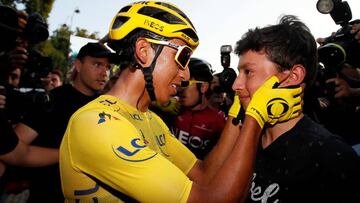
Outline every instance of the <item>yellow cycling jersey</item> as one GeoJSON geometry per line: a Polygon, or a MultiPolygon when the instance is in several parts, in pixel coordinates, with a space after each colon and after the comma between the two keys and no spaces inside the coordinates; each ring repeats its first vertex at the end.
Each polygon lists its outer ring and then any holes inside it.
{"type": "Polygon", "coordinates": [[[68,125],[60,147],[60,168],[62,189],[67,202],[129,202],[129,197],[141,202],[186,202],[192,186],[192,182],[186,175],[194,165],[197,158],[171,134],[164,122],[152,111],[142,112],[115,97],[108,95],[103,95],[86,105],[73,114],[68,125]]]}

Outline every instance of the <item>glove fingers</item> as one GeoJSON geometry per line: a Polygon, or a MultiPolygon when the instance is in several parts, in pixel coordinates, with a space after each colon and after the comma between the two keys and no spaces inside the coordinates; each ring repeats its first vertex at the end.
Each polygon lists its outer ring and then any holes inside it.
{"type": "Polygon", "coordinates": [[[297,88],[292,89],[291,92],[294,98],[300,96],[303,91],[302,87],[297,86],[297,88]]]}

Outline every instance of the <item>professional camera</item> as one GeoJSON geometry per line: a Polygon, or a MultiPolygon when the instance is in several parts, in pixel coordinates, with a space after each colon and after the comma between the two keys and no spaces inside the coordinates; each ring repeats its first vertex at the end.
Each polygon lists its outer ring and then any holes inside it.
{"type": "Polygon", "coordinates": [[[354,23],[360,23],[360,20],[356,20],[349,22],[352,18],[351,10],[349,5],[346,1],[342,2],[341,0],[319,0],[317,3],[317,7],[318,11],[324,14],[328,14],[329,13],[336,24],[341,25],[341,28],[332,35],[326,38],[323,44],[318,48],[319,60],[326,68],[341,69],[342,63],[347,63],[355,67],[360,67],[360,58],[358,57],[360,54],[360,46],[358,42],[354,39],[355,33],[350,33],[351,28],[354,23]]]}
{"type": "Polygon", "coordinates": [[[0,51],[6,51],[15,46],[15,42],[17,37],[21,37],[29,42],[29,43],[34,44],[44,41],[49,37],[48,27],[45,21],[41,15],[37,13],[31,13],[27,18],[27,23],[24,29],[22,31],[18,24],[18,20],[19,16],[17,11],[13,8],[4,5],[0,5],[0,32],[2,33],[1,42],[2,46],[0,51]]]}
{"type": "Polygon", "coordinates": [[[22,37],[30,42],[30,43],[35,44],[39,43],[46,40],[49,37],[48,26],[43,18],[40,14],[36,13],[33,13],[28,16],[28,17],[26,26],[21,34],[22,37]]]}
{"type": "Polygon", "coordinates": [[[340,73],[344,63],[348,63],[354,67],[360,67],[360,44],[354,39],[355,33],[350,33],[351,28],[354,23],[360,23],[360,20],[349,21],[352,19],[352,15],[350,7],[346,1],[336,0],[319,0],[316,5],[318,12],[325,14],[330,14],[335,23],[342,27],[332,35],[326,38],[321,46],[318,47],[319,65],[317,79],[318,87],[320,87],[320,96],[324,96],[333,99],[335,84],[325,83],[326,79],[335,78],[338,73],[340,73]]]}
{"type": "Polygon", "coordinates": [[[29,53],[29,58],[23,70],[22,75],[20,82],[20,86],[23,87],[28,87],[39,88],[42,86],[41,82],[41,78],[45,78],[52,70],[53,68],[52,59],[49,57],[44,56],[39,52],[35,50],[31,50],[29,53]]]}
{"type": "Polygon", "coordinates": [[[232,85],[235,80],[237,76],[235,71],[231,68],[230,69],[230,64],[231,58],[230,53],[232,52],[232,48],[231,45],[222,45],[220,49],[221,57],[221,64],[223,67],[223,71],[219,74],[219,78],[220,86],[213,91],[218,92],[222,92],[229,93],[233,93],[232,86],[232,85]]]}
{"type": "Polygon", "coordinates": [[[1,39],[0,54],[1,62],[0,70],[1,74],[0,83],[5,86],[5,93],[7,100],[7,106],[5,110],[10,120],[18,120],[27,111],[37,108],[47,108],[51,103],[50,98],[43,89],[38,89],[41,85],[40,77],[46,77],[51,70],[52,66],[51,58],[43,56],[33,47],[37,44],[47,39],[49,35],[48,27],[42,16],[37,13],[32,13],[26,17],[27,24],[22,30],[19,26],[19,18],[25,18],[25,14],[24,16],[19,15],[18,11],[8,6],[0,5],[0,31],[2,35],[1,39]],[[22,70],[20,86],[22,88],[15,88],[7,85],[7,76],[10,70],[11,71],[9,59],[9,51],[16,46],[16,41],[18,37],[29,43],[28,54],[28,59],[22,70]]]}

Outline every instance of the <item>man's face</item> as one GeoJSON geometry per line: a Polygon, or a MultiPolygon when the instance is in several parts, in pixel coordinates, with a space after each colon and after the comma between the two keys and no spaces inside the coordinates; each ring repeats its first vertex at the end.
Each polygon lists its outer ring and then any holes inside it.
{"type": "Polygon", "coordinates": [[[89,56],[86,56],[78,63],[79,67],[77,67],[79,84],[82,88],[83,89],[89,93],[89,92],[93,92],[93,94],[103,89],[109,78],[109,73],[111,66],[109,62],[108,58],[97,58],[89,56]]]}
{"type": "MultiPolygon", "coordinates": [[[[177,54],[177,49],[168,46],[164,46],[162,51],[157,60],[153,73],[153,81],[156,97],[159,103],[165,103],[169,101],[170,97],[175,96],[182,80],[188,80],[190,75],[188,67],[184,70],[179,67],[175,60],[176,52],[177,54]]],[[[183,45],[186,43],[183,41],[178,39],[169,40],[172,44],[183,45]]]]}
{"type": "Polygon", "coordinates": [[[186,107],[191,107],[195,105],[200,99],[201,95],[198,89],[197,84],[198,83],[195,83],[191,84],[182,91],[181,94],[180,100],[182,105],[186,107]]]}
{"type": "Polygon", "coordinates": [[[278,72],[276,65],[267,58],[264,52],[256,52],[250,50],[241,55],[240,54],[238,67],[239,73],[236,79],[233,84],[232,89],[238,93],[242,106],[247,107],[252,96],[255,92],[265,81],[278,72]]]}
{"type": "Polygon", "coordinates": [[[56,74],[52,73],[50,73],[50,79],[52,88],[54,88],[62,85],[62,82],[60,76],[56,74]]]}
{"type": "Polygon", "coordinates": [[[21,72],[20,68],[18,68],[10,72],[8,79],[8,84],[12,85],[14,87],[18,87],[18,86],[20,82],[21,72]]]}

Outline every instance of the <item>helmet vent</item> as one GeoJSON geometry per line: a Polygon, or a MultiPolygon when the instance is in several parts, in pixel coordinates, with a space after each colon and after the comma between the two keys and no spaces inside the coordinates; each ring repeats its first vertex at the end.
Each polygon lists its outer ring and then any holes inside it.
{"type": "Polygon", "coordinates": [[[116,29],[120,28],[123,24],[127,22],[129,19],[128,17],[120,16],[116,18],[113,24],[112,29],[116,29]]]}
{"type": "Polygon", "coordinates": [[[126,6],[122,8],[118,13],[126,12],[132,7],[130,6],[126,6]]]}
{"type": "Polygon", "coordinates": [[[170,24],[181,24],[186,25],[186,23],[176,16],[163,10],[158,8],[152,7],[147,6],[140,9],[138,12],[140,14],[152,17],[167,23],[170,24]]]}
{"type": "Polygon", "coordinates": [[[176,7],[170,4],[163,2],[158,2],[154,3],[168,8],[176,12],[184,18],[190,23],[192,27],[194,27],[191,22],[189,18],[184,14],[186,13],[184,13],[176,7]]]}

